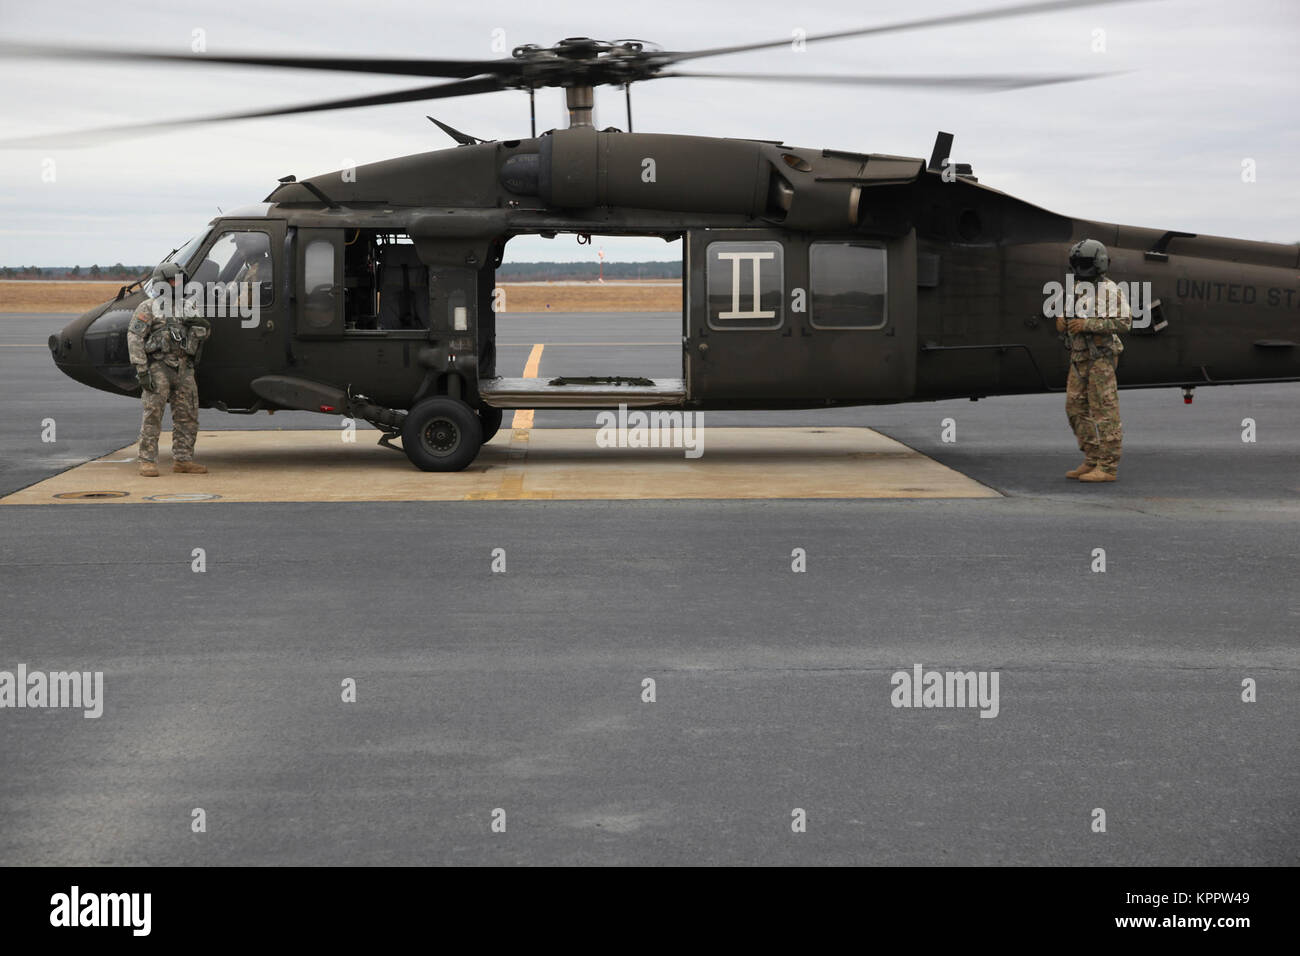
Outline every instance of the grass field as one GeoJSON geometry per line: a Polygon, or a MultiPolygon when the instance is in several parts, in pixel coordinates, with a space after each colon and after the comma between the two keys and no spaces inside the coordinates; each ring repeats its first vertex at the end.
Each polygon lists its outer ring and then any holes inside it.
{"type": "MultiPolygon", "coordinates": [[[[646,283],[609,281],[605,283],[502,283],[500,287],[504,292],[506,312],[620,312],[679,311],[681,307],[681,288],[678,282],[646,283]]],[[[114,296],[123,283],[22,280],[0,281],[0,312],[73,313],[82,312],[114,296]]]]}

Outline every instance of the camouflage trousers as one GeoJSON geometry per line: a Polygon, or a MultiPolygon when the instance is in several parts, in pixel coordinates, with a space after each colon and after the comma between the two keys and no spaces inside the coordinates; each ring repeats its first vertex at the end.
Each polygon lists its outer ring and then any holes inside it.
{"type": "Polygon", "coordinates": [[[1119,409],[1116,374],[1118,357],[1112,353],[1095,358],[1084,353],[1082,360],[1072,359],[1066,389],[1066,409],[1069,422],[1086,460],[1112,474],[1116,473],[1122,450],[1123,429],[1119,409]]]}
{"type": "Polygon", "coordinates": [[[198,394],[193,368],[186,364],[183,369],[173,368],[160,361],[149,361],[155,391],[142,391],[143,418],[139,441],[139,460],[153,462],[157,459],[159,437],[164,409],[170,400],[172,411],[172,457],[175,462],[192,461],[198,426],[198,394]]]}

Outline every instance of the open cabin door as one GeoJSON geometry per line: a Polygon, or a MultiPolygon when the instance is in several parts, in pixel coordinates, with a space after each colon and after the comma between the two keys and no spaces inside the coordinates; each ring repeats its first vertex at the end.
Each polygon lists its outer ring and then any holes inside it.
{"type": "Polygon", "coordinates": [[[916,355],[916,253],[914,232],[898,238],[811,238],[758,229],[754,230],[698,230],[687,233],[687,282],[685,320],[686,373],[691,404],[707,407],[759,408],[798,407],[903,400],[914,392],[916,355]]]}

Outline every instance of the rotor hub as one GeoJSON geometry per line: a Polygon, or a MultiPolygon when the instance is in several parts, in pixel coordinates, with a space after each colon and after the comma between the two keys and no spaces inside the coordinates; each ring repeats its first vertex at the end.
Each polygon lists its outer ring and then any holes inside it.
{"type": "Polygon", "coordinates": [[[512,49],[512,58],[522,62],[522,67],[508,84],[517,88],[534,89],[546,87],[592,87],[600,85],[622,85],[651,78],[668,65],[667,59],[658,56],[659,49],[656,45],[640,40],[605,41],[587,37],[572,37],[561,40],[549,48],[529,43],[512,49]]]}

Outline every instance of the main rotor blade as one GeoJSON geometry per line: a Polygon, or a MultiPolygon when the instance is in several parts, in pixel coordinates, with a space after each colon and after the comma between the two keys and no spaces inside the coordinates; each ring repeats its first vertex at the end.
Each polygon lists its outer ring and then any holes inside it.
{"type": "MultiPolygon", "coordinates": [[[[891,24],[807,36],[802,39],[804,43],[860,37],[896,32],[994,20],[1069,9],[1075,9],[1120,3],[1139,2],[1143,0],[1040,0],[1034,2],[900,22],[891,24]]],[[[654,55],[672,64],[692,59],[791,46],[792,38],[692,51],[664,52],[654,55]]]]}
{"type": "Polygon", "coordinates": [[[190,118],[101,128],[68,133],[49,134],[16,139],[0,140],[0,148],[19,148],[93,146],[128,138],[195,125],[246,119],[291,115],[357,107],[383,105],[452,97],[498,91],[506,88],[498,77],[481,77],[473,79],[406,90],[276,108],[197,118],[190,118]]]}
{"type": "Polygon", "coordinates": [[[211,64],[379,74],[458,78],[469,78],[482,75],[518,76],[522,64],[516,59],[480,60],[410,59],[377,57],[356,58],[304,55],[231,55],[200,53],[182,54],[140,50],[116,50],[0,42],[0,56],[47,58],[86,61],[120,61],[130,63],[168,63],[211,64]]]}
{"type": "Polygon", "coordinates": [[[658,74],[658,78],[670,77],[771,81],[801,83],[855,85],[885,87],[944,89],[959,92],[994,92],[1045,85],[1074,82],[1121,74],[1125,71],[1076,74],[989,74],[958,76],[916,75],[890,75],[784,74],[675,71],[658,74]]]}

